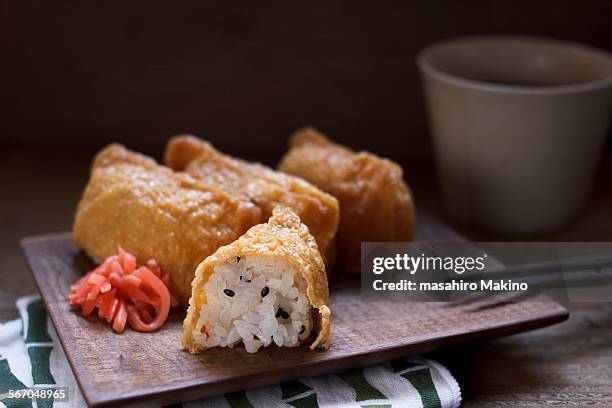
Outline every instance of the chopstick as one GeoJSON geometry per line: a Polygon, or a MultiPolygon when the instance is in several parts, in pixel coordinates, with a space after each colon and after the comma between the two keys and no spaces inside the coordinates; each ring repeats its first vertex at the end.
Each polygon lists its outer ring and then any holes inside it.
{"type": "MultiPolygon", "coordinates": [[[[562,260],[535,262],[501,269],[486,273],[461,276],[463,280],[468,281],[479,280],[486,277],[488,279],[516,279],[522,277],[541,277],[546,278],[553,274],[558,274],[563,273],[566,278],[570,274],[575,274],[581,271],[585,277],[592,278],[601,275],[601,270],[606,267],[612,268],[612,255],[596,255],[594,256],[589,256],[569,258],[562,260]],[[594,271],[586,277],[584,274],[588,270],[594,271]]],[[[581,277],[576,280],[582,280],[581,277]]]]}
{"type": "MultiPolygon", "coordinates": [[[[469,282],[484,279],[496,280],[511,279],[516,282],[526,282],[530,287],[525,293],[518,295],[515,301],[539,295],[542,289],[547,289],[567,287],[580,287],[598,285],[605,283],[612,284],[612,255],[597,255],[571,258],[560,260],[531,263],[473,275],[460,276],[462,280],[469,282]]],[[[456,304],[467,304],[481,301],[508,292],[478,291],[470,294],[452,303],[456,304]]],[[[449,281],[458,277],[445,279],[449,281]]]]}

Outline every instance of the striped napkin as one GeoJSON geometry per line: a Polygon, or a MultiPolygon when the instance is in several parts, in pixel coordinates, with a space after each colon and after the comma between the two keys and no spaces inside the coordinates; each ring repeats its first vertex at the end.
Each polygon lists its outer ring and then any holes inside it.
{"type": "MultiPolygon", "coordinates": [[[[462,402],[459,386],[448,370],[436,362],[420,358],[407,358],[333,374],[284,382],[276,385],[230,393],[188,403],[178,404],[171,406],[188,408],[205,407],[252,408],[264,407],[325,408],[355,407],[366,408],[408,407],[455,408],[462,402]]],[[[62,407],[86,407],[85,403],[41,300],[37,294],[19,299],[16,303],[22,318],[0,324],[0,406],[41,408],[62,407]],[[66,386],[68,402],[44,400],[38,402],[25,399],[8,399],[9,390],[18,390],[33,386],[66,386]]]]}

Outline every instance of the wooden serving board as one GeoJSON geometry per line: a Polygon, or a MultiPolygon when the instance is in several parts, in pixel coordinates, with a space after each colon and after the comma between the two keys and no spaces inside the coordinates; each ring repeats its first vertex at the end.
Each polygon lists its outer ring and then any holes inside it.
{"type": "MultiPolygon", "coordinates": [[[[71,311],[67,298],[70,285],[92,267],[91,261],[74,246],[68,232],[22,240],[22,247],[66,354],[88,404],[94,408],[130,404],[151,406],[167,404],[309,376],[341,371],[350,368],[473,341],[493,338],[546,326],[566,319],[569,313],[555,302],[527,302],[490,308],[476,308],[472,305],[455,306],[437,303],[364,303],[360,301],[359,280],[336,276],[333,280],[331,299],[332,321],[332,345],[330,350],[313,352],[305,346],[290,349],[274,347],[265,348],[254,354],[247,353],[242,346],[233,349],[215,348],[199,355],[192,355],[181,349],[182,316],[177,313],[158,332],[151,334],[138,333],[128,329],[121,335],[115,334],[110,327],[93,317],[86,319],[71,311]]],[[[430,218],[420,217],[416,240],[445,242],[460,240],[459,236],[430,218]]]]}

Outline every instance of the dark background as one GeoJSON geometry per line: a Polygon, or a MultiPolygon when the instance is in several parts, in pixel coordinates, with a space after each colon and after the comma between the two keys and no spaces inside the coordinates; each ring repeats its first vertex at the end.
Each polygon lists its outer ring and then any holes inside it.
{"type": "Polygon", "coordinates": [[[51,151],[68,149],[87,158],[105,144],[115,140],[159,158],[168,137],[179,132],[191,132],[207,138],[224,151],[273,164],[283,153],[289,133],[301,125],[314,124],[337,140],[356,148],[368,149],[400,161],[429,157],[431,153],[418,73],[414,62],[417,52],[434,41],[467,34],[494,33],[534,34],[574,40],[612,51],[612,2],[607,0],[589,1],[513,1],[491,0],[457,1],[328,1],[210,2],[201,0],[180,2],[142,1],[115,2],[19,0],[0,3],[0,86],[0,143],[5,147],[31,148],[44,145],[51,151]]]}
{"type": "MultiPolygon", "coordinates": [[[[17,243],[21,237],[70,229],[75,208],[87,178],[87,168],[95,151],[114,140],[160,159],[167,137],[180,132],[192,132],[207,138],[225,152],[274,165],[285,150],[287,136],[297,127],[312,123],[343,144],[393,158],[402,164],[421,212],[431,212],[473,240],[612,241],[612,151],[607,150],[595,177],[593,193],[578,217],[562,229],[534,237],[504,237],[454,224],[440,206],[418,73],[414,63],[417,52],[434,41],[467,34],[506,33],[533,34],[577,41],[612,51],[612,0],[526,1],[493,0],[375,1],[269,1],[265,2],[151,1],[127,1],[121,2],[0,0],[0,245],[0,321],[16,318],[15,298],[37,292],[17,243]]],[[[549,403],[556,406],[595,405],[612,406],[612,386],[609,375],[612,364],[612,307],[606,303],[572,309],[570,321],[559,326],[437,354],[432,357],[449,368],[461,385],[466,407],[499,406],[533,408],[549,403]]]]}
{"type": "Polygon", "coordinates": [[[443,219],[472,239],[609,240],[612,236],[612,220],[609,214],[612,191],[606,188],[612,169],[612,151],[605,154],[596,178],[594,196],[573,224],[551,236],[523,237],[501,237],[467,229],[450,221],[440,204],[419,75],[414,62],[418,52],[432,42],[462,35],[496,33],[512,33],[548,36],[581,42],[612,51],[612,1],[507,1],[501,0],[445,1],[269,1],[265,2],[153,1],[123,2],[0,0],[0,151],[0,184],[3,188],[0,203],[0,266],[9,262],[9,269],[25,269],[16,243],[20,237],[71,228],[73,213],[88,176],[88,167],[95,152],[114,140],[160,159],[167,139],[176,133],[190,132],[211,140],[221,151],[274,166],[286,149],[288,135],[298,127],[312,123],[336,140],[356,149],[367,149],[401,163],[419,206],[443,219]]]}

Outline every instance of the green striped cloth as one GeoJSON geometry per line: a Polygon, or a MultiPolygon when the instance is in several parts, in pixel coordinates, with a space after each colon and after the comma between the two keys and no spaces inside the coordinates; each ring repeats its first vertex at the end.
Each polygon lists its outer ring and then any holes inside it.
{"type": "MultiPolygon", "coordinates": [[[[220,407],[235,408],[283,407],[287,408],[348,407],[373,408],[402,407],[457,408],[462,401],[458,384],[446,368],[433,361],[420,358],[408,358],[351,370],[338,374],[332,374],[284,382],[276,385],[230,393],[188,403],[173,405],[172,408],[220,407]]],[[[16,303],[22,318],[0,324],[0,407],[39,407],[43,408],[60,407],[85,407],[85,403],[40,298],[35,295],[19,299],[16,303]],[[8,399],[8,390],[18,390],[34,385],[39,386],[50,385],[68,387],[69,402],[37,401],[8,399]]]]}

